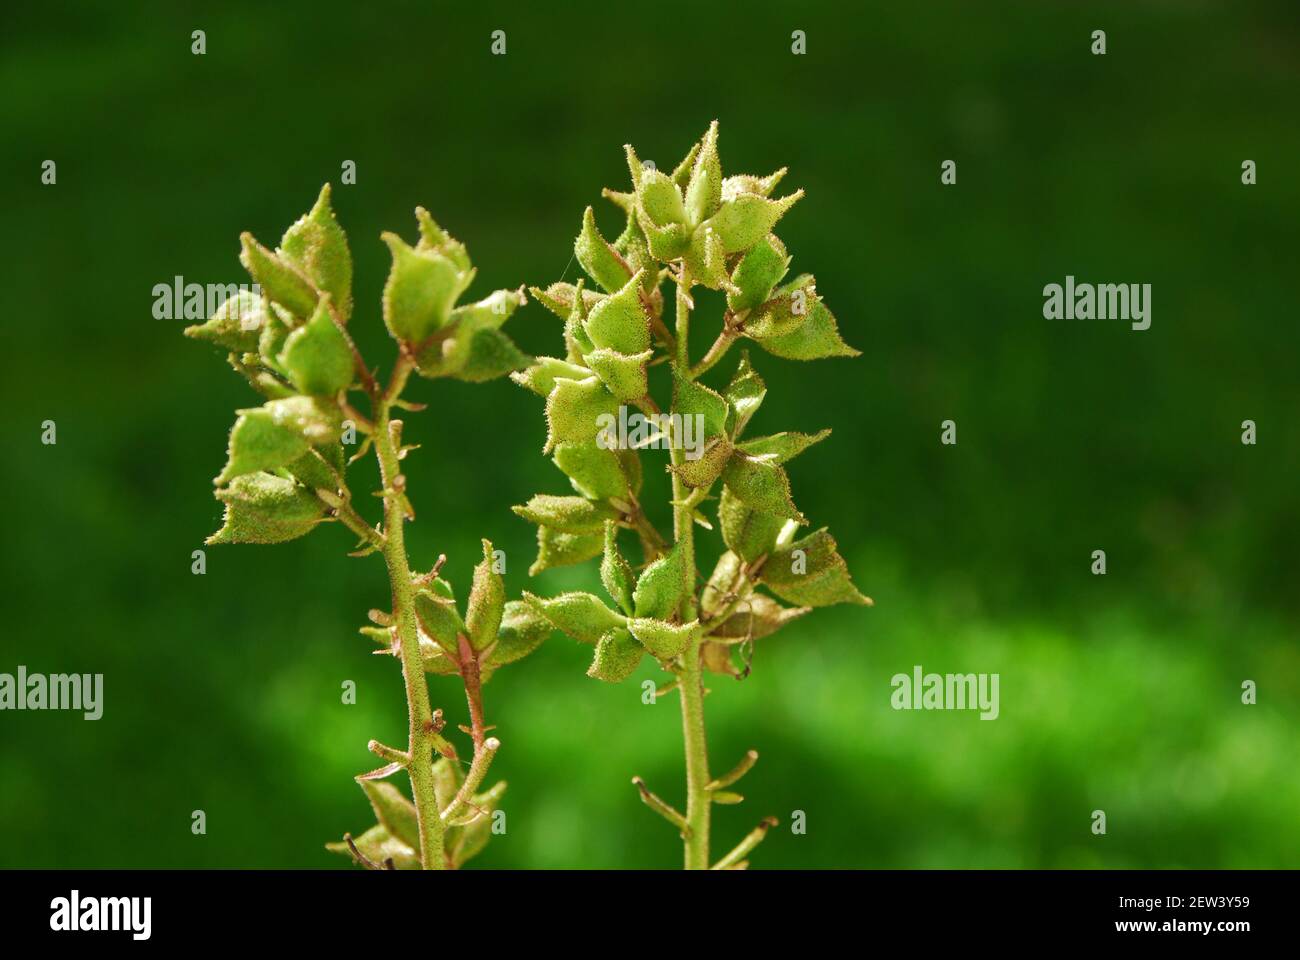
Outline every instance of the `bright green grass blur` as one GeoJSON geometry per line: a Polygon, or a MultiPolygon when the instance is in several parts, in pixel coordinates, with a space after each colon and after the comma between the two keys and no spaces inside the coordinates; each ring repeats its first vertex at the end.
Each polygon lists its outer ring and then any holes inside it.
{"type": "MultiPolygon", "coordinates": [[[[577,277],[570,244],[589,202],[608,232],[620,222],[599,188],[624,186],[623,142],[667,167],[718,117],[724,170],[763,173],[788,164],[787,187],[809,190],[780,232],[864,357],[801,365],[753,353],[770,395],[750,431],[835,430],[790,467],[797,502],[815,525],[829,524],[872,607],[820,610],[759,647],[749,680],[713,679],[708,705],[712,767],[721,773],[751,747],[762,757],[740,787],[747,800],[714,815],[718,855],[766,815],[807,814],[806,836],[775,829],[753,858],[755,867],[1235,867],[1300,865],[1300,681],[1296,473],[1300,450],[1295,283],[1300,36],[1289,4],[881,5],[859,13],[758,3],[732,15],[695,6],[520,5],[518,10],[320,3],[224,5],[207,12],[89,5],[58,21],[44,8],[8,11],[0,47],[0,181],[4,186],[3,478],[5,582],[0,672],[103,672],[104,719],[54,713],[0,713],[0,866],[345,866],[321,845],[369,822],[354,776],[374,763],[365,741],[402,742],[406,716],[397,667],[354,631],[388,595],[381,562],[344,557],[353,540],[336,527],[283,547],[210,548],[206,577],[190,575],[190,553],[220,522],[211,491],[235,408],[255,401],[217,354],[151,317],[151,288],[160,281],[239,282],[238,232],[273,242],[329,179],[357,261],[355,332],[372,364],[392,362],[377,310],[388,259],[379,231],[413,234],[417,202],[468,244],[481,273],[472,292],[577,277]],[[1041,288],[1065,278],[1153,284],[1153,326],[1043,320],[1041,288]],[[890,678],[919,664],[928,671],[1000,673],[1000,717],[890,709],[890,678]],[[1088,55],[1090,30],[1108,30],[1108,56],[1088,55]],[[939,186],[941,160],[958,160],[958,185],[939,186]],[[939,422],[957,421],[959,445],[940,447],[939,422]],[[1259,186],[1240,185],[1241,160],[1258,161],[1259,186]],[[489,56],[489,33],[507,30],[508,55],[489,56]],[[58,186],[39,185],[40,162],[58,161],[58,186]],[[1108,575],[1089,575],[1092,550],[1108,551],[1108,575]],[[207,30],[208,55],[190,55],[190,31],[207,30]],[[357,163],[357,185],[337,186],[341,161],[357,163]],[[58,445],[39,445],[42,420],[58,422],[58,445]],[[1258,446],[1238,442],[1245,418],[1259,423],[1258,446]],[[808,55],[789,54],[794,28],[808,32],[808,55]],[[1244,679],[1259,683],[1259,704],[1240,704],[1244,679]],[[190,834],[192,810],[207,812],[207,836],[190,834]],[[1089,832],[1095,809],[1107,812],[1107,836],[1089,832]],[[357,705],[340,703],[342,681],[357,682],[357,705]]],[[[476,867],[673,867],[681,861],[676,834],[638,802],[632,775],[677,804],[684,784],[677,698],[642,705],[639,680],[609,687],[583,676],[591,652],[558,635],[531,659],[497,674],[484,693],[503,745],[492,773],[508,780],[507,827],[476,867]]],[[[413,563],[426,568],[441,551],[462,597],[483,536],[507,551],[509,592],[597,588],[595,564],[528,577],[534,531],[508,507],[567,484],[544,457],[541,401],[505,380],[481,386],[417,382],[410,393],[434,409],[407,417],[413,563]]],[[[508,326],[531,353],[560,351],[560,322],[534,303],[508,326]]],[[[465,721],[458,683],[434,679],[434,701],[465,721]]],[[[353,476],[362,511],[378,516],[369,464],[353,476]]],[[[697,323],[699,356],[717,324],[705,309],[697,323]]],[[[726,382],[733,355],[708,380],[726,382]]]]}

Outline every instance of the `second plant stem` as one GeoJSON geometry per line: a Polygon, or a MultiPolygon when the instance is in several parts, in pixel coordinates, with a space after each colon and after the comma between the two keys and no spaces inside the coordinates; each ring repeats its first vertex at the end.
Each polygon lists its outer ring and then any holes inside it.
{"type": "MultiPolygon", "coordinates": [[[[682,709],[687,791],[685,819],[687,827],[684,843],[684,868],[708,870],[711,798],[706,786],[710,782],[704,714],[704,696],[700,649],[701,639],[697,634],[688,644],[682,655],[683,664],[679,687],[682,709]]],[[[693,510],[687,501],[690,492],[675,470],[672,481],[674,539],[681,554],[680,559],[690,580],[682,614],[684,622],[696,619],[695,588],[694,525],[693,510]]],[[[690,278],[684,267],[677,285],[675,308],[676,338],[673,365],[677,376],[687,381],[692,378],[689,358],[690,278]]],[[[679,438],[674,438],[670,452],[674,467],[680,467],[684,461],[684,450],[679,438]]]]}
{"type": "Polygon", "coordinates": [[[419,642],[414,603],[414,588],[404,541],[405,499],[401,491],[399,454],[390,429],[392,403],[400,393],[410,370],[404,357],[399,363],[388,389],[376,398],[372,438],[381,473],[384,508],[384,553],[392,588],[392,611],[396,628],[408,703],[409,731],[407,769],[410,779],[419,832],[421,865],[425,869],[442,869],[446,867],[443,823],[435,792],[432,763],[433,742],[437,736],[419,642]]]}

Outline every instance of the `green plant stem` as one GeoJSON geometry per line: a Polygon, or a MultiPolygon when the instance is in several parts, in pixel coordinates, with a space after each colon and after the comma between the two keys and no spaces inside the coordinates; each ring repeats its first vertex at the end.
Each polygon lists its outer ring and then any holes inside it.
{"type": "Polygon", "coordinates": [[[392,609],[398,638],[407,698],[409,724],[408,771],[418,823],[421,865],[425,870],[446,868],[443,822],[435,794],[432,764],[433,743],[436,733],[417,631],[412,578],[404,542],[404,507],[398,479],[400,472],[398,454],[390,432],[390,412],[393,401],[400,393],[410,372],[409,361],[404,357],[399,360],[388,389],[376,397],[374,443],[384,490],[384,555],[391,583],[393,604],[392,609]]]}
{"type": "MultiPolygon", "coordinates": [[[[700,641],[697,634],[682,653],[683,666],[680,683],[685,754],[687,799],[685,818],[688,829],[684,838],[684,865],[686,869],[708,869],[711,800],[707,787],[709,781],[700,641]]],[[[694,588],[695,561],[693,535],[693,512],[688,503],[690,492],[675,471],[672,480],[674,538],[681,555],[681,561],[692,581],[682,614],[684,620],[693,620],[697,615],[694,588]]],[[[676,351],[673,362],[679,377],[691,379],[688,349],[689,335],[689,274],[683,266],[676,293],[676,351]]],[[[675,467],[684,464],[685,451],[675,437],[671,447],[671,458],[675,467]]]]}

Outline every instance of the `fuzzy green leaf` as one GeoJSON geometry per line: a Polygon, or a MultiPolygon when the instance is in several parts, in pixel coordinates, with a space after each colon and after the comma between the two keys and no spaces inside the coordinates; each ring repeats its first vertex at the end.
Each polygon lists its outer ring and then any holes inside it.
{"type": "Polygon", "coordinates": [[[670,177],[657,170],[643,170],[636,192],[641,209],[655,226],[662,227],[672,224],[685,224],[687,217],[681,190],[670,177]]]}
{"type": "Polygon", "coordinates": [[[593,439],[583,443],[561,443],[556,446],[553,459],[558,468],[569,477],[574,489],[585,497],[596,499],[627,496],[629,489],[635,494],[639,489],[641,480],[640,463],[635,451],[603,449],[593,439]]]}
{"type": "Polygon", "coordinates": [[[742,442],[737,449],[751,457],[765,459],[778,464],[783,464],[801,453],[810,446],[819,442],[831,434],[829,428],[812,435],[793,431],[784,431],[779,433],[742,442]]]}
{"type": "MultiPolygon", "coordinates": [[[[567,320],[573,311],[577,296],[577,287],[573,284],[557,282],[544,289],[530,286],[530,291],[541,304],[561,318],[567,320]]],[[[597,291],[583,290],[582,302],[588,312],[606,297],[597,291]]]]}
{"type": "Polygon", "coordinates": [[[590,369],[568,361],[551,357],[537,357],[528,368],[510,374],[511,379],[516,383],[543,397],[547,397],[553,389],[557,377],[575,380],[583,380],[593,375],[590,369]]]}
{"type": "Polygon", "coordinates": [[[724,397],[700,383],[674,375],[674,396],[672,413],[690,417],[701,416],[704,427],[704,438],[709,439],[726,433],[728,405],[724,397]]]}
{"type": "Polygon", "coordinates": [[[469,343],[469,351],[464,363],[453,375],[457,379],[467,382],[478,383],[496,379],[526,367],[532,358],[520,350],[509,336],[496,329],[479,329],[473,333],[469,343]]]}
{"type": "Polygon", "coordinates": [[[359,783],[370,802],[379,823],[394,837],[414,849],[419,849],[419,833],[415,808],[412,802],[406,798],[396,786],[388,782],[363,780],[359,783]]]}

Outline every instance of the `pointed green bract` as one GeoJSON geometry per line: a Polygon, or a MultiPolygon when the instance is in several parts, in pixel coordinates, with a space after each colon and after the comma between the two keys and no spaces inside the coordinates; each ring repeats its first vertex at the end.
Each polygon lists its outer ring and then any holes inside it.
{"type": "Polygon", "coordinates": [[[734,440],[738,439],[751,418],[761,405],[766,395],[766,384],[752,367],[747,350],[743,351],[737,369],[723,394],[729,407],[727,418],[727,433],[734,440]]]}
{"type": "Polygon", "coordinates": [[[338,438],[340,419],[338,412],[307,397],[292,397],[270,401],[261,407],[242,410],[230,435],[227,464],[215,482],[219,484],[245,474],[285,466],[298,459],[314,444],[323,443],[338,438]]]}
{"type": "Polygon", "coordinates": [[[383,293],[383,319],[392,336],[401,341],[418,344],[447,324],[454,303],[472,281],[472,271],[464,271],[449,258],[431,250],[418,250],[409,246],[397,234],[386,233],[381,236],[390,249],[393,261],[383,293]]]}
{"type": "Polygon", "coordinates": [[[593,375],[590,369],[568,361],[550,357],[537,357],[528,368],[510,374],[511,379],[518,384],[543,397],[547,397],[554,388],[556,378],[561,377],[574,380],[583,380],[593,375]]]}
{"type": "Polygon", "coordinates": [[[602,499],[626,496],[630,489],[634,494],[640,487],[639,460],[633,451],[618,451],[602,448],[593,439],[585,442],[562,442],[556,445],[553,459],[558,468],[569,477],[574,489],[584,496],[593,499],[602,499]]]}
{"type": "Polygon", "coordinates": [[[330,186],[327,182],[322,188],[316,202],[310,211],[289,227],[281,239],[280,248],[284,258],[306,276],[319,291],[329,294],[344,323],[351,315],[352,260],[345,233],[337,221],[330,203],[330,186]]]}
{"type": "Polygon", "coordinates": [[[617,526],[611,519],[604,524],[604,547],[600,569],[602,584],[611,598],[627,615],[633,614],[633,594],[636,578],[630,566],[620,553],[617,544],[617,526]]]}
{"type": "Polygon", "coordinates": [[[718,233],[727,254],[745,251],[757,244],[770,233],[776,223],[802,196],[802,190],[778,200],[774,200],[751,194],[743,194],[732,200],[724,201],[717,212],[707,222],[718,233]]]}
{"type": "Polygon", "coordinates": [[[779,336],[768,337],[757,341],[763,349],[779,357],[796,360],[811,360],[835,357],[854,357],[860,355],[859,351],[846,344],[840,336],[835,318],[820,300],[815,300],[810,306],[809,315],[806,321],[792,332],[779,336]]]}
{"type": "Polygon", "coordinates": [[[688,572],[683,562],[680,549],[675,545],[667,554],[652,563],[641,573],[633,592],[633,607],[635,615],[642,618],[669,619],[673,617],[685,596],[688,588],[688,572]]]}
{"type": "Polygon", "coordinates": [[[648,390],[646,364],[653,355],[650,349],[630,356],[608,348],[598,348],[586,354],[585,359],[590,368],[600,379],[610,393],[617,399],[624,402],[635,402],[645,397],[648,390]]]}
{"type": "Polygon", "coordinates": [[[279,364],[299,391],[305,394],[320,396],[332,396],[351,384],[354,373],[354,362],[350,347],[344,334],[336,325],[330,310],[330,299],[327,294],[321,298],[314,313],[307,323],[290,333],[286,339],[279,357],[279,364]]]}
{"type": "Polygon", "coordinates": [[[548,569],[581,563],[600,555],[603,548],[603,540],[599,533],[583,534],[572,534],[558,531],[546,526],[540,526],[538,530],[538,556],[529,569],[530,576],[548,569]]]}
{"type": "Polygon", "coordinates": [[[631,276],[626,264],[601,234],[595,223],[593,207],[588,206],[584,214],[582,228],[575,242],[575,256],[582,267],[605,291],[612,293],[623,287],[631,276]]]}
{"type": "Polygon", "coordinates": [[[515,513],[533,523],[569,533],[587,533],[603,531],[607,522],[617,517],[617,511],[605,502],[578,496],[562,496],[539,494],[531,498],[526,505],[513,507],[515,513]]]}
{"type": "Polygon", "coordinates": [[[434,586],[417,591],[414,603],[417,621],[422,631],[449,656],[459,658],[459,646],[458,637],[467,633],[467,628],[457,609],[449,585],[440,579],[434,586]]]}
{"type": "Polygon", "coordinates": [[[727,463],[722,472],[722,480],[729,490],[742,501],[755,509],[789,519],[794,519],[803,522],[803,517],[793,503],[788,476],[780,465],[768,459],[752,457],[738,451],[727,463]]]}
{"type": "Polygon", "coordinates": [[[698,224],[709,218],[717,211],[721,201],[722,185],[721,167],[717,149],[718,124],[714,120],[705,136],[694,164],[686,191],[686,209],[690,222],[698,224]]]}
{"type": "Polygon", "coordinates": [[[267,297],[284,307],[300,320],[304,320],[314,312],[318,297],[316,289],[298,269],[264,247],[248,232],[241,235],[242,251],[240,257],[242,263],[267,297]]]}
{"type": "Polygon", "coordinates": [[[792,431],[787,431],[742,442],[739,446],[739,450],[748,456],[767,460],[777,464],[783,464],[830,435],[831,430],[827,429],[811,435],[792,431]]]}
{"type": "Polygon", "coordinates": [[[627,627],[637,641],[651,654],[660,660],[670,660],[679,655],[692,637],[697,637],[701,629],[697,619],[683,625],[662,620],[649,618],[632,618],[627,622],[627,627]]]}
{"type": "Polygon", "coordinates": [[[394,785],[381,781],[361,781],[360,784],[372,806],[378,821],[391,835],[410,847],[419,848],[419,836],[415,807],[394,785]]]}
{"type": "Polygon", "coordinates": [[[626,620],[623,616],[611,610],[594,594],[582,592],[569,592],[547,599],[525,594],[525,600],[537,613],[546,618],[555,629],[580,642],[595,643],[609,630],[623,627],[626,620]]]}
{"type": "Polygon", "coordinates": [[[593,346],[597,348],[607,348],[625,354],[638,354],[650,348],[649,318],[641,301],[640,283],[641,277],[637,275],[628,279],[622,287],[592,308],[583,326],[593,346]]]}
{"type": "Polygon", "coordinates": [[[496,668],[522,659],[536,650],[550,635],[554,629],[550,622],[525,601],[509,601],[505,604],[496,644],[492,649],[488,662],[489,667],[496,668]]]}
{"type": "Polygon", "coordinates": [[[868,605],[872,602],[853,586],[845,561],[838,552],[836,543],[829,533],[823,528],[786,547],[771,554],[760,572],[761,581],[776,594],[786,600],[803,606],[816,607],[842,603],[868,605]]]}
{"type": "Polygon", "coordinates": [[[546,403],[546,414],[549,428],[545,451],[551,451],[557,444],[567,442],[581,444],[595,441],[604,424],[617,420],[618,401],[604,386],[598,377],[593,376],[580,382],[558,377],[546,403]]]}
{"type": "Polygon", "coordinates": [[[757,243],[739,260],[730,277],[734,290],[729,292],[727,298],[729,308],[735,313],[756,308],[768,300],[777,285],[787,272],[791,260],[783,243],[772,233],[757,243]]]}
{"type": "Polygon", "coordinates": [[[237,352],[257,352],[260,335],[267,320],[267,311],[261,297],[249,291],[241,291],[220,305],[212,316],[203,324],[186,327],[183,332],[186,336],[211,343],[224,349],[237,352]]]}
{"type": "Polygon", "coordinates": [[[325,507],[313,494],[292,481],[267,473],[260,472],[240,476],[231,481],[229,485],[216,491],[215,496],[226,505],[223,527],[205,541],[209,544],[230,543],[251,543],[268,544],[284,542],[303,536],[325,517],[325,507]]]}
{"type": "Polygon", "coordinates": [[[608,682],[616,683],[625,680],[636,670],[646,651],[625,628],[614,628],[602,635],[597,642],[593,661],[588,670],[588,676],[608,682]]]}
{"type": "Polygon", "coordinates": [[[782,517],[756,509],[741,499],[729,488],[724,486],[719,502],[718,513],[722,535],[726,545],[746,562],[751,563],[773,550],[785,521],[782,517]]]}
{"type": "Polygon", "coordinates": [[[472,588],[468,601],[465,621],[471,645],[476,651],[481,651],[495,641],[502,619],[505,600],[505,590],[503,578],[494,568],[496,560],[491,542],[485,539],[482,541],[483,559],[474,569],[472,588]]]}

